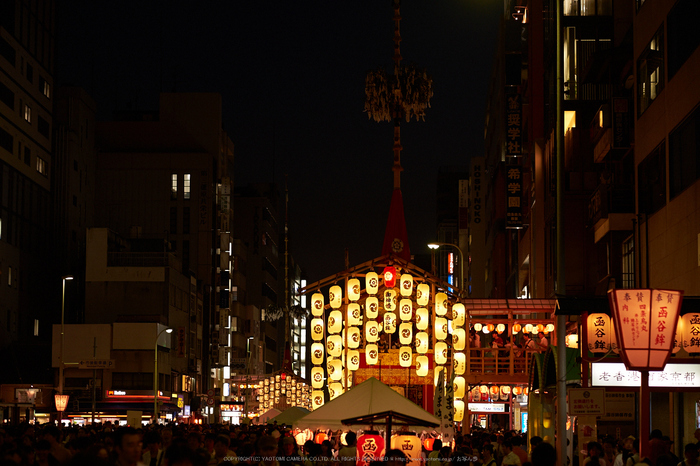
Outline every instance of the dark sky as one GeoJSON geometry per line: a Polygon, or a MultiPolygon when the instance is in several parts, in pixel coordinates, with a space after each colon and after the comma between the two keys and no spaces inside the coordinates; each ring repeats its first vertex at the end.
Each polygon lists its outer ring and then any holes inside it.
{"type": "MultiPolygon", "coordinates": [[[[99,118],[109,120],[114,109],[156,110],[159,91],[222,93],[224,128],[235,145],[236,184],[289,180],[290,212],[290,250],[313,281],[343,270],[345,251],[348,247],[351,267],[380,255],[392,189],[392,124],[371,122],[363,111],[366,72],[381,67],[392,70],[393,28],[391,0],[197,1],[174,0],[66,1],[58,3],[56,66],[56,84],[81,85],[97,100],[99,118]]],[[[433,79],[434,96],[424,122],[402,124],[402,185],[411,253],[427,253],[426,243],[434,239],[437,173],[440,166],[468,165],[469,156],[483,154],[484,112],[502,0],[403,0],[401,25],[403,62],[426,68],[433,79]]]]}

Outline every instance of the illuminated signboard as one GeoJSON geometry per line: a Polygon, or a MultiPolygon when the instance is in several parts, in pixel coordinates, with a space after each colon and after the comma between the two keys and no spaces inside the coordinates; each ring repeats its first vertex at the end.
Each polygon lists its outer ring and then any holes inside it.
{"type": "Polygon", "coordinates": [[[475,413],[502,413],[506,412],[506,403],[468,403],[468,408],[470,412],[475,413]]]}
{"type": "MultiPolygon", "coordinates": [[[[671,363],[666,365],[664,371],[649,371],[649,387],[700,387],[700,365],[696,364],[675,364],[671,363]]],[[[625,367],[624,363],[593,363],[591,375],[593,386],[628,387],[639,387],[641,382],[641,373],[638,371],[628,371],[625,367]]]]}
{"type": "Polygon", "coordinates": [[[222,415],[227,414],[231,415],[235,414],[239,414],[240,411],[242,411],[242,407],[240,405],[234,404],[223,404],[223,402],[220,406],[221,413],[222,415]]]}

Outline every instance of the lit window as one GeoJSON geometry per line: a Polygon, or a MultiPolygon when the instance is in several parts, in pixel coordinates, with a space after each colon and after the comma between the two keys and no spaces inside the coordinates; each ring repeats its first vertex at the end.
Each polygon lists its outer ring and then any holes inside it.
{"type": "Polygon", "coordinates": [[[664,50],[663,39],[664,31],[662,26],[657,32],[640,56],[637,62],[638,80],[638,115],[642,114],[656,98],[663,89],[665,84],[664,71],[664,50]]]}
{"type": "Polygon", "coordinates": [[[171,174],[171,198],[176,200],[177,196],[177,174],[171,174]]]}
{"type": "Polygon", "coordinates": [[[12,284],[12,266],[8,267],[8,286],[11,286],[12,284]]]}
{"type": "Polygon", "coordinates": [[[45,80],[43,80],[43,94],[48,98],[50,98],[50,84],[45,80]]]}
{"type": "Polygon", "coordinates": [[[238,317],[236,316],[232,316],[230,325],[232,333],[233,332],[238,332],[238,317]]]}
{"type": "Polygon", "coordinates": [[[37,157],[37,159],[36,170],[41,174],[45,176],[47,175],[46,161],[41,158],[42,157],[37,157]]]}
{"type": "Polygon", "coordinates": [[[183,185],[184,200],[185,199],[190,199],[191,185],[191,175],[189,174],[184,174],[183,185]]]}
{"type": "Polygon", "coordinates": [[[39,321],[38,319],[34,319],[34,336],[39,336],[39,321]]]}
{"type": "Polygon", "coordinates": [[[30,105],[25,104],[24,109],[24,116],[25,120],[29,123],[31,123],[31,108],[28,106],[30,105]]]}

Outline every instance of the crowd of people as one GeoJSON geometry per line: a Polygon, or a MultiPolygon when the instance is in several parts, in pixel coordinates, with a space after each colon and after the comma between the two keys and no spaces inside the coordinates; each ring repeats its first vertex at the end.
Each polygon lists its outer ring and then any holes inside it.
{"type": "MultiPolygon", "coordinates": [[[[299,446],[286,426],[188,425],[149,425],[141,428],[117,427],[107,422],[90,426],[59,427],[53,424],[38,426],[26,424],[15,426],[0,426],[0,466],[34,465],[45,466],[212,466],[236,464],[268,466],[354,466],[357,455],[357,439],[355,433],[349,432],[341,439],[339,432],[320,443],[310,440],[299,446]]],[[[471,466],[554,466],[558,460],[554,447],[538,437],[529,438],[514,431],[498,433],[477,430],[468,435],[458,435],[452,445],[443,445],[439,439],[434,439],[431,450],[423,449],[420,461],[432,466],[446,466],[458,463],[471,466]]],[[[640,458],[638,441],[632,437],[619,441],[606,437],[585,446],[583,466],[700,466],[697,444],[686,444],[683,459],[676,457],[671,450],[672,442],[657,430],[650,434],[649,457],[640,458]]],[[[381,461],[372,461],[368,466],[397,466],[410,461],[402,451],[389,449],[381,461]]],[[[579,456],[575,454],[570,466],[577,466],[579,456]]],[[[700,428],[696,435],[700,441],[700,428]]]]}

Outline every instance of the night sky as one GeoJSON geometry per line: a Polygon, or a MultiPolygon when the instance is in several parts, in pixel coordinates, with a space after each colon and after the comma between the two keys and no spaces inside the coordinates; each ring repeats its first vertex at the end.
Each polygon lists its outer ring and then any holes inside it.
{"type": "MultiPolygon", "coordinates": [[[[283,182],[288,173],[290,205],[290,250],[312,282],[343,270],[345,249],[348,247],[351,267],[380,255],[392,191],[392,124],[371,122],[363,111],[365,76],[370,69],[393,69],[393,13],[390,0],[312,1],[247,1],[121,0],[117,2],[91,1],[66,1],[57,3],[56,84],[82,85],[98,103],[98,118],[108,121],[115,109],[157,110],[159,92],[218,92],[223,96],[223,127],[235,145],[236,186],[256,182],[283,182]]],[[[402,123],[402,187],[411,253],[428,253],[426,243],[435,239],[435,194],[439,166],[467,166],[470,155],[483,155],[484,113],[499,20],[504,3],[500,0],[403,0],[401,26],[403,63],[425,67],[433,79],[434,96],[424,122],[402,123]]]]}

